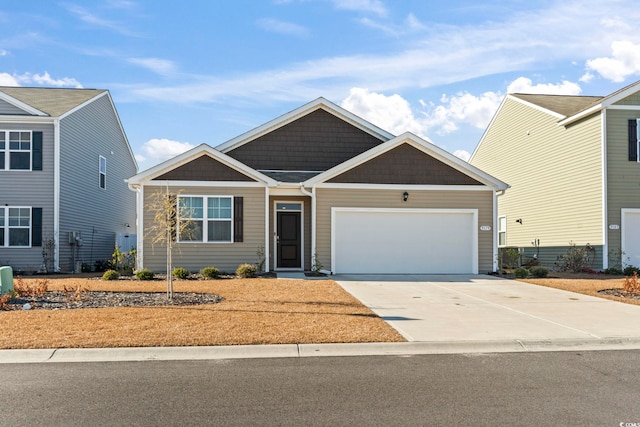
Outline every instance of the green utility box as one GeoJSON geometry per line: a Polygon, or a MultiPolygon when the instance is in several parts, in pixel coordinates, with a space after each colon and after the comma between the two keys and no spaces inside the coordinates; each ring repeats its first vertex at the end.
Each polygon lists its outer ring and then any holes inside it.
{"type": "Polygon", "coordinates": [[[10,292],[14,290],[13,281],[13,273],[12,268],[8,266],[3,266],[5,267],[0,267],[0,295],[2,295],[10,292]]]}

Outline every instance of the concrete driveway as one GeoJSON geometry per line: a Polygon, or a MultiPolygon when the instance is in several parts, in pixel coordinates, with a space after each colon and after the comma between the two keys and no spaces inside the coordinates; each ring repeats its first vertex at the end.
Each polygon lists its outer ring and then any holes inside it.
{"type": "Polygon", "coordinates": [[[428,342],[497,341],[585,340],[640,337],[640,306],[631,305],[565,291],[482,275],[473,276],[451,275],[446,276],[424,275],[339,275],[334,278],[343,288],[370,308],[410,341],[428,342]]]}

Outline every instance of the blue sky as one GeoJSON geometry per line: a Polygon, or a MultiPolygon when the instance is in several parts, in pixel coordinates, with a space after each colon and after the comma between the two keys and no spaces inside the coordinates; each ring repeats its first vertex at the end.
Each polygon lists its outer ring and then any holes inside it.
{"type": "Polygon", "coordinates": [[[504,95],[509,92],[606,95],[640,78],[640,11],[635,0],[534,1],[324,0],[205,1],[97,0],[91,1],[5,0],[0,5],[0,85],[98,88],[110,90],[141,171],[202,142],[215,146],[322,95],[394,134],[411,131],[464,158],[472,152],[504,95]]]}

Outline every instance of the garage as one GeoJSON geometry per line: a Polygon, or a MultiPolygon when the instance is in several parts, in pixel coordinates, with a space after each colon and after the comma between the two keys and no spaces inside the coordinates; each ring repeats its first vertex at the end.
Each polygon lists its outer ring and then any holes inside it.
{"type": "Polygon", "coordinates": [[[478,274],[478,237],[477,233],[478,213],[477,209],[411,209],[357,208],[332,208],[332,259],[333,273],[378,274],[478,274]]]}
{"type": "Polygon", "coordinates": [[[640,209],[622,209],[622,214],[621,249],[624,255],[623,258],[623,262],[625,266],[629,265],[637,267],[640,267],[640,209]]]}

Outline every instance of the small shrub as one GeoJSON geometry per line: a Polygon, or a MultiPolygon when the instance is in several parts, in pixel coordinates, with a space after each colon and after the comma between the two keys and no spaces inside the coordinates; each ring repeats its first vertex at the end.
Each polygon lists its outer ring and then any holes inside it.
{"type": "Polygon", "coordinates": [[[628,267],[624,268],[623,273],[626,276],[633,276],[635,272],[636,273],[640,273],[640,269],[636,268],[638,267],[630,266],[626,266],[628,267]]]}
{"type": "Polygon", "coordinates": [[[186,279],[189,277],[190,273],[188,270],[182,267],[177,267],[173,270],[172,274],[175,278],[180,279],[186,279]]]}
{"type": "Polygon", "coordinates": [[[541,266],[534,266],[530,268],[529,272],[533,277],[540,278],[544,278],[548,276],[549,272],[550,271],[546,268],[541,266]]]}
{"type": "Polygon", "coordinates": [[[34,285],[29,285],[24,282],[21,276],[18,276],[14,285],[14,291],[16,295],[23,297],[29,298],[40,297],[44,295],[48,290],[48,286],[49,284],[48,279],[37,280],[34,285]]]}
{"type": "Polygon", "coordinates": [[[75,286],[70,286],[68,288],[65,284],[63,287],[63,292],[68,303],[69,302],[80,302],[86,293],[90,292],[79,284],[75,286]]]}
{"type": "Polygon", "coordinates": [[[140,280],[153,280],[154,278],[154,274],[151,270],[147,269],[144,269],[140,270],[135,273],[135,277],[140,280]]]}
{"type": "Polygon", "coordinates": [[[12,295],[10,294],[0,295],[0,310],[3,310],[8,308],[8,304],[11,299],[12,299],[12,295]]]}
{"type": "Polygon", "coordinates": [[[623,287],[624,291],[629,292],[640,292],[640,283],[638,280],[638,272],[634,271],[632,276],[630,277],[626,277],[624,278],[623,287]]]}
{"type": "Polygon", "coordinates": [[[82,263],[81,266],[81,272],[86,273],[88,273],[92,272],[92,269],[90,264],[86,263],[82,263]]]}
{"type": "Polygon", "coordinates": [[[570,242],[569,248],[566,254],[561,255],[557,257],[556,265],[559,271],[579,273],[580,272],[584,272],[589,266],[590,261],[589,258],[589,252],[588,247],[578,247],[572,242],[570,242]]]}
{"type": "Polygon", "coordinates": [[[525,268],[520,267],[516,269],[514,273],[516,278],[524,278],[528,277],[529,273],[529,271],[525,268]]]}
{"type": "Polygon", "coordinates": [[[536,258],[532,258],[523,263],[523,266],[530,269],[533,267],[538,266],[540,265],[540,261],[536,258]]]}
{"type": "Polygon", "coordinates": [[[241,278],[251,278],[256,276],[257,270],[256,266],[251,264],[246,263],[244,264],[239,265],[236,271],[236,275],[241,278]]]}
{"type": "Polygon", "coordinates": [[[500,248],[499,260],[501,263],[501,268],[509,268],[507,269],[515,268],[518,266],[520,258],[520,254],[517,248],[500,248]]]}
{"type": "Polygon", "coordinates": [[[220,274],[220,272],[218,268],[212,266],[210,267],[206,267],[201,270],[200,273],[203,277],[211,279],[217,279],[220,274]]]}
{"type": "Polygon", "coordinates": [[[619,268],[613,267],[611,267],[604,270],[604,274],[613,275],[623,275],[623,270],[622,270],[619,268]]]}
{"type": "Polygon", "coordinates": [[[104,280],[118,280],[120,276],[120,275],[117,271],[113,270],[106,270],[102,276],[103,281],[104,280]]]}

